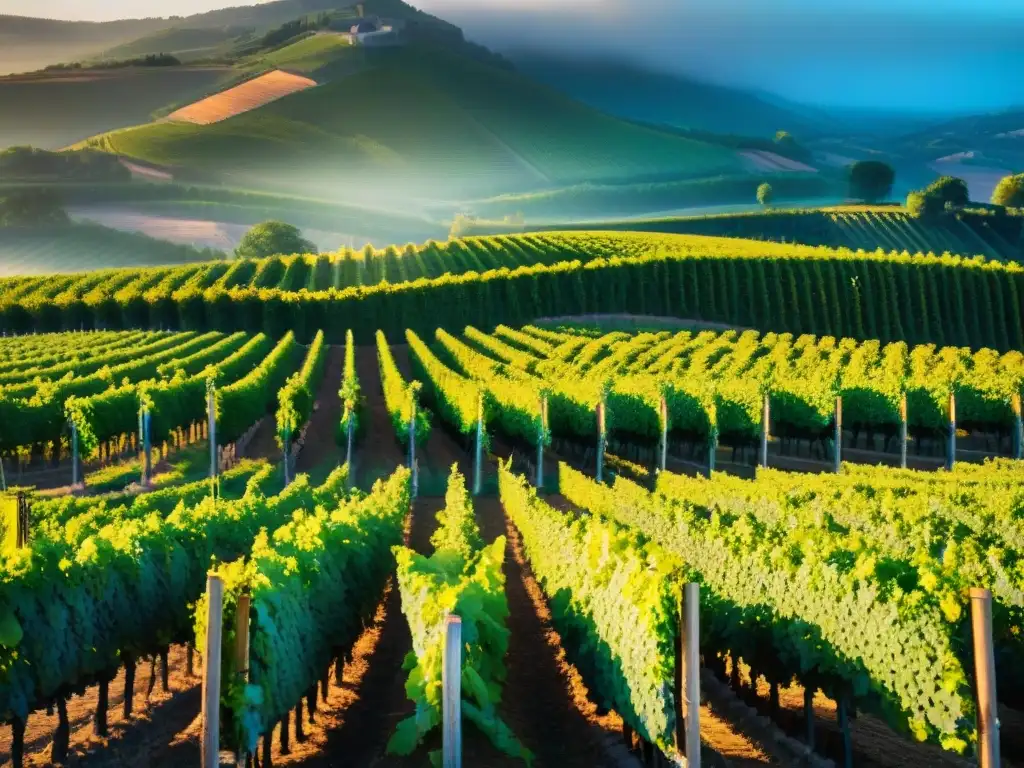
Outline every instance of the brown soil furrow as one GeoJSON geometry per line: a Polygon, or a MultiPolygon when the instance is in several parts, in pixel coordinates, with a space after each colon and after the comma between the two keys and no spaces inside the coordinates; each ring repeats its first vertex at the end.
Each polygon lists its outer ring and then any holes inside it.
{"type": "Polygon", "coordinates": [[[614,715],[599,716],[577,671],[567,661],[557,633],[552,629],[547,603],[524,558],[516,532],[507,520],[499,499],[478,497],[474,502],[484,541],[491,541],[499,535],[507,535],[505,566],[506,588],[510,614],[508,621],[510,632],[506,680],[500,710],[507,723],[527,747],[535,753],[537,766],[559,766],[587,768],[612,765],[602,744],[602,737],[608,733],[621,731],[621,721],[614,715]]]}
{"type": "MultiPolygon", "coordinates": [[[[157,664],[157,682],[147,703],[146,692],[150,684],[149,661],[140,661],[136,669],[133,715],[130,720],[123,719],[122,712],[125,679],[123,667],[109,685],[108,718],[109,734],[105,739],[93,736],[93,721],[98,693],[97,686],[88,688],[85,694],[68,698],[67,707],[71,729],[69,765],[93,765],[114,766],[147,764],[149,755],[163,752],[173,735],[191,722],[200,709],[200,678],[185,676],[185,647],[174,646],[169,655],[169,693],[161,693],[157,664]]],[[[25,766],[50,766],[50,747],[58,723],[56,715],[51,716],[43,710],[30,714],[25,735],[25,766]]],[[[10,764],[11,730],[5,727],[0,732],[0,764],[10,764]]],[[[197,654],[196,671],[198,675],[200,664],[197,654]]]]}
{"type": "Polygon", "coordinates": [[[311,416],[303,447],[295,463],[297,472],[307,472],[331,459],[335,465],[344,459],[337,445],[336,430],[341,418],[342,406],[339,391],[344,361],[344,346],[329,346],[327,350],[327,358],[323,377],[316,395],[316,408],[311,416]]]}

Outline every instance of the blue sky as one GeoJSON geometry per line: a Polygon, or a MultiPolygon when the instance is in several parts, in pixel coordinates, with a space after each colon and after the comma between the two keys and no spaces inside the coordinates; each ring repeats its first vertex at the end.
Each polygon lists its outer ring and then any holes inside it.
{"type": "MultiPolygon", "coordinates": [[[[771,91],[789,99],[830,106],[952,112],[989,111],[1024,103],[1024,0],[559,0],[412,0],[412,4],[460,24],[471,38],[498,49],[533,47],[589,55],[614,55],[656,68],[735,86],[771,91]]],[[[239,0],[35,0],[0,0],[0,12],[78,19],[106,19],[130,16],[181,15],[245,2],[239,0]]]]}

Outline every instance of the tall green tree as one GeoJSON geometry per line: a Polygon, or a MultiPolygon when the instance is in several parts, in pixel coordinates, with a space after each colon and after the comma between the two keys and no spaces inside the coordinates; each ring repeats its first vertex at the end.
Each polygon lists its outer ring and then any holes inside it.
{"type": "Polygon", "coordinates": [[[849,194],[851,198],[870,203],[874,203],[887,199],[891,193],[895,177],[895,172],[892,166],[880,161],[868,160],[856,162],[849,167],[849,194]]]}
{"type": "Polygon", "coordinates": [[[302,237],[301,231],[293,225],[278,221],[266,221],[251,228],[243,238],[235,252],[239,258],[259,258],[283,254],[314,253],[318,250],[314,243],[302,237]]]}
{"type": "Polygon", "coordinates": [[[763,206],[767,206],[771,204],[774,198],[774,192],[772,186],[768,183],[762,183],[758,188],[756,194],[757,202],[763,206]]]}
{"type": "Polygon", "coordinates": [[[936,198],[941,202],[943,208],[948,204],[958,208],[968,205],[970,201],[969,192],[967,184],[963,179],[946,175],[941,177],[926,187],[924,193],[929,196],[936,198]]]}
{"type": "Polygon", "coordinates": [[[1024,208],[1024,173],[1005,176],[998,184],[992,194],[991,203],[1008,207],[1024,208]]]}

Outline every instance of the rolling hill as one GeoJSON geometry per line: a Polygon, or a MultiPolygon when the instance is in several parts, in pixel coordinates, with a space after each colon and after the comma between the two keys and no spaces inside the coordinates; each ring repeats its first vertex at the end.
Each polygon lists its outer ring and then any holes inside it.
{"type": "Polygon", "coordinates": [[[78,71],[0,77],[0,151],[8,146],[29,145],[45,149],[59,149],[98,133],[147,121],[153,112],[169,103],[197,98],[235,74],[229,67],[151,67],[125,69],[78,71]]]}
{"type": "Polygon", "coordinates": [[[89,58],[131,58],[151,53],[172,53],[198,49],[213,49],[247,31],[260,33],[308,14],[355,5],[353,0],[277,0],[272,2],[223,9],[181,18],[153,18],[124,20],[109,22],[74,22],[19,16],[0,15],[0,75],[33,71],[52,64],[73,62],[89,58]]]}
{"type": "Polygon", "coordinates": [[[99,23],[62,21],[0,14],[0,75],[36,70],[54,63],[71,61],[96,54],[106,49],[171,26],[172,21],[161,19],[144,19],[99,23]]]}
{"type": "Polygon", "coordinates": [[[611,59],[589,59],[561,57],[547,53],[524,49],[507,54],[520,71],[538,81],[558,89],[600,110],[633,120],[717,133],[769,137],[782,129],[800,135],[814,134],[834,124],[827,116],[774,103],[754,93],[690,79],[677,75],[646,70],[630,62],[611,59]]]}
{"type": "Polygon", "coordinates": [[[419,43],[400,48],[365,50],[365,69],[275,101],[261,108],[209,126],[164,121],[104,134],[85,143],[90,146],[174,169],[175,176],[226,179],[237,186],[390,197],[398,193],[436,198],[476,196],[578,183],[707,176],[743,172],[739,158],[730,150],[616,119],[506,69],[476,60],[448,47],[419,43]]]}

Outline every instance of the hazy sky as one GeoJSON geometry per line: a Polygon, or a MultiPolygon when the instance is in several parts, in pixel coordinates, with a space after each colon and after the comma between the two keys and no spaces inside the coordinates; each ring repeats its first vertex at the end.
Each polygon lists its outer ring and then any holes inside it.
{"type": "MultiPolygon", "coordinates": [[[[925,111],[993,110],[1024,103],[1024,0],[411,0],[412,4],[463,26],[469,37],[497,49],[537,47],[571,53],[612,53],[659,69],[678,72],[726,84],[771,91],[790,99],[832,106],[895,108],[925,111]]],[[[106,19],[129,16],[181,15],[244,2],[233,0],[0,0],[0,12],[74,19],[106,19]]]]}

